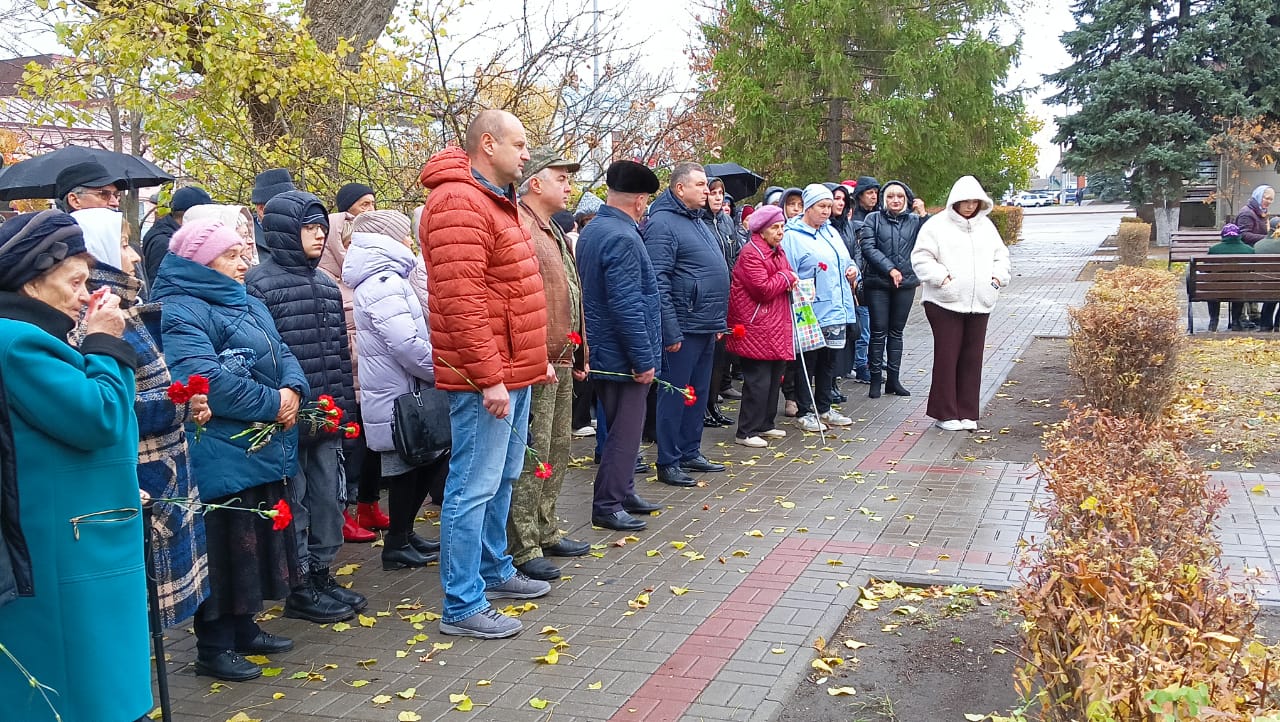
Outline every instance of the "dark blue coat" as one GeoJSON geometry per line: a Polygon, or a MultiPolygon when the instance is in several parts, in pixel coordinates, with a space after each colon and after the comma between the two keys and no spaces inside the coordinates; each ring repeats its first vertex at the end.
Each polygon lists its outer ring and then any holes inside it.
{"type": "Polygon", "coordinates": [[[248,488],[297,474],[297,427],[277,435],[263,448],[250,454],[248,438],[231,439],[254,423],[273,423],[280,408],[280,388],[292,388],[305,398],[310,390],[299,363],[281,339],[266,308],[238,282],[214,270],[171,253],[162,261],[151,299],[162,304],[161,332],[165,358],[174,379],[186,379],[197,373],[210,381],[209,404],[214,416],[196,442],[193,424],[187,427],[191,461],[202,499],[213,499],[228,496],[248,488]]]}
{"type": "MultiPolygon", "coordinates": [[[[309,259],[303,251],[300,238],[303,217],[316,214],[327,220],[327,213],[314,195],[300,191],[290,191],[274,197],[267,204],[263,220],[265,240],[271,254],[247,273],[246,282],[247,291],[265,304],[280,335],[302,367],[311,390],[311,402],[323,394],[331,395],[349,416],[354,413],[356,401],[342,293],[336,283],[318,268],[320,258],[309,259]]],[[[335,435],[315,431],[309,424],[303,424],[303,440],[335,435]]]]}
{"type": "Polygon", "coordinates": [[[730,282],[728,268],[720,244],[702,221],[702,209],[689,209],[668,189],[652,205],[642,235],[656,274],[661,300],[662,346],[669,346],[682,341],[685,334],[709,334],[725,332],[730,282]]]}
{"type": "MultiPolygon", "coordinates": [[[[582,296],[590,367],[594,370],[627,374],[657,369],[661,361],[662,343],[658,286],[653,267],[635,222],[620,210],[605,205],[582,231],[576,245],[576,258],[582,285],[582,296]]],[[[596,379],[608,381],[627,381],[617,376],[599,375],[596,379]]]]}

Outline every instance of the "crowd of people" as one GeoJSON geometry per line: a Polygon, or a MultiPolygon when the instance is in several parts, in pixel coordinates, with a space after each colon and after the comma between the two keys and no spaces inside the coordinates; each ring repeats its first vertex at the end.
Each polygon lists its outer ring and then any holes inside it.
{"type": "MultiPolygon", "coordinates": [[[[1274,188],[1264,184],[1256,187],[1232,223],[1225,224],[1220,233],[1222,241],[1208,248],[1207,254],[1280,254],[1280,216],[1272,217],[1268,216],[1276,194],[1274,188]]],[[[1280,330],[1280,301],[1269,301],[1264,303],[1230,302],[1227,331],[1259,331],[1269,332],[1280,330]]],[[[1206,304],[1209,317],[1208,330],[1214,332],[1219,331],[1221,302],[1209,300],[1206,304]]]]}
{"type": "Polygon", "coordinates": [[[931,216],[905,183],[873,179],[766,189],[762,204],[735,209],[723,183],[694,162],[675,164],[665,191],[649,166],[623,159],[608,166],[603,200],[588,191],[569,213],[577,162],[529,145],[517,117],[492,109],[473,118],[462,145],[436,153],[420,172],[427,200],[410,215],[382,208],[369,185],[345,184],[331,209],[277,168],[259,174],[249,207],[217,203],[198,186],[179,188],[136,252],[118,209],[122,182],[93,162],[68,167],[55,180],[58,209],[20,215],[0,225],[0,596],[0,641],[53,696],[49,699],[18,668],[0,664],[0,691],[20,719],[40,719],[50,699],[65,720],[136,720],[151,710],[145,565],[157,575],[161,623],[195,625],[197,673],[225,680],[251,680],[263,672],[245,656],[286,652],[294,642],[257,626],[265,600],[284,599],[284,616],[324,624],[350,619],[370,603],[362,592],[338,584],[332,568],[341,544],[383,538],[383,570],[413,570],[438,560],[443,599],[440,633],[489,639],[515,636],[523,626],[490,602],[546,596],[562,573],[554,558],[584,556],[591,547],[560,532],[557,505],[574,435],[597,437],[591,524],[612,530],[639,531],[658,507],[635,493],[644,438],[656,441],[658,481],[679,488],[724,469],[701,452],[703,428],[731,424],[718,399],[741,398],[735,440],[756,449],[787,436],[776,419],[780,409],[803,433],[850,425],[842,380],[866,384],[868,398],[911,395],[902,378],[903,332],[919,286],[936,343],[928,412],[943,430],[976,429],[986,320],[1010,275],[1009,256],[987,215],[994,204],[974,177],[959,179],[942,211],[931,216]],[[447,449],[408,449],[405,400],[440,399],[439,415],[420,421],[448,437],[447,449]],[[413,523],[429,499],[440,506],[439,540],[419,537],[413,523]],[[797,340],[801,315],[821,331],[803,346],[797,340]],[[144,508],[155,550],[143,556],[144,508]]]}

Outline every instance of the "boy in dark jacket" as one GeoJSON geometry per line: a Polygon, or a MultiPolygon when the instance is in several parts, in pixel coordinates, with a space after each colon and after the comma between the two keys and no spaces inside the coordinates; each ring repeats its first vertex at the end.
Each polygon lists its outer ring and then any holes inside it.
{"type": "MultiPolygon", "coordinates": [[[[266,305],[282,338],[297,359],[307,377],[311,394],[302,407],[324,395],[331,396],[347,416],[355,411],[355,399],[348,339],[341,293],[335,282],[318,269],[328,230],[328,212],[313,194],[295,190],[282,193],[266,202],[263,217],[264,241],[271,253],[246,275],[247,290],[266,305]]],[[[289,484],[302,582],[285,601],[285,616],[324,624],[349,618],[367,606],[364,596],[339,586],[329,569],[343,541],[341,432],[324,430],[305,421],[301,422],[297,475],[289,484]]]]}

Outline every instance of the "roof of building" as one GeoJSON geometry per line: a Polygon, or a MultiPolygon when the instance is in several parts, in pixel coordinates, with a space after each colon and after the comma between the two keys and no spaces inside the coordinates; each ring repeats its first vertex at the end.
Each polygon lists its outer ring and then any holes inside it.
{"type": "Polygon", "coordinates": [[[48,54],[28,56],[14,58],[0,59],[0,97],[11,96],[15,95],[27,65],[33,62],[47,67],[60,60],[64,59],[64,56],[48,54]]]}

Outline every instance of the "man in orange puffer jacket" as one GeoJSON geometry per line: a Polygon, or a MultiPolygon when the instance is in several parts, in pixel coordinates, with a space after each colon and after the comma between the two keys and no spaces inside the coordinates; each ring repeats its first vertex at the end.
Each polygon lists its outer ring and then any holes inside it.
{"type": "Polygon", "coordinates": [[[469,124],[464,149],[451,147],[430,158],[419,179],[429,192],[420,227],[428,278],[430,323],[437,387],[449,392],[452,454],[441,512],[441,581],[445,596],[440,631],[445,634],[499,639],[517,634],[523,625],[490,606],[489,599],[531,599],[547,594],[550,584],[518,574],[508,553],[506,533],[512,487],[525,462],[531,385],[556,381],[546,354],[546,300],[534,246],[517,213],[515,186],[529,157],[523,125],[512,114],[486,109],[469,124]]]}

